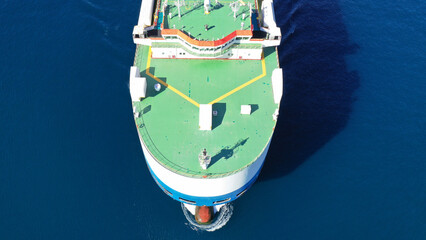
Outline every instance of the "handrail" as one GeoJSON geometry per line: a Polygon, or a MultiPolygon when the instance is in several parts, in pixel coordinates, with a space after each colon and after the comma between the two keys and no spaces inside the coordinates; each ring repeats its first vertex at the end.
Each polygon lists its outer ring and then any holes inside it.
{"type": "Polygon", "coordinates": [[[160,33],[164,36],[172,35],[181,37],[184,41],[188,42],[189,44],[201,47],[216,47],[221,46],[225,44],[234,38],[238,36],[252,37],[252,31],[250,30],[236,30],[225,37],[221,39],[212,41],[207,41],[194,39],[190,37],[179,29],[163,29],[160,33]]]}

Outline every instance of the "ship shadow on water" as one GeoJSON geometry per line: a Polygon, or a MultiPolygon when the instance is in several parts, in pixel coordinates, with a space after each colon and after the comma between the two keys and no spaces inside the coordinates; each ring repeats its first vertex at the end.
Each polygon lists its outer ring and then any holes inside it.
{"type": "Polygon", "coordinates": [[[299,166],[341,131],[346,126],[352,110],[352,105],[355,100],[354,93],[359,86],[360,79],[357,72],[349,70],[345,61],[345,57],[356,52],[359,47],[355,44],[351,43],[344,23],[338,2],[332,1],[280,1],[276,1],[275,6],[278,24],[282,29],[283,41],[279,49],[279,60],[284,72],[284,93],[281,105],[279,119],[264,166],[259,178],[260,181],[282,177],[291,172],[299,166]]]}

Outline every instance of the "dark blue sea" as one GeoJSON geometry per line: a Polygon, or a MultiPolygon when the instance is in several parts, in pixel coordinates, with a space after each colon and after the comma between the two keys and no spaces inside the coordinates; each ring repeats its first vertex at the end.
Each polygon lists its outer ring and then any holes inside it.
{"type": "Polygon", "coordinates": [[[166,196],[156,185],[147,169],[133,120],[128,84],[129,68],[133,62],[135,47],[132,41],[132,28],[137,22],[141,1],[82,0],[66,1],[30,0],[22,1],[2,0],[0,4],[0,239],[296,239],[426,239],[426,2],[419,0],[394,1],[384,0],[275,0],[276,14],[284,38],[279,52],[285,78],[285,94],[275,135],[262,173],[256,184],[242,197],[234,202],[234,213],[227,225],[214,232],[193,231],[188,225],[179,203],[166,196]]]}

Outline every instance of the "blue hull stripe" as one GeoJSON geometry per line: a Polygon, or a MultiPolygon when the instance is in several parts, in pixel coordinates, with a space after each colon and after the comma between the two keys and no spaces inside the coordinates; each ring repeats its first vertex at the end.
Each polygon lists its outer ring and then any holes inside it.
{"type": "Polygon", "coordinates": [[[238,194],[247,189],[255,182],[262,168],[263,164],[259,169],[255,176],[242,187],[230,193],[224,195],[212,197],[202,197],[187,195],[179,192],[171,188],[162,182],[154,173],[148,164],[149,169],[151,174],[157,183],[166,193],[168,192],[173,195],[168,194],[169,196],[178,201],[189,204],[202,206],[203,205],[210,206],[217,205],[225,203],[232,201],[236,199],[238,194]],[[221,201],[229,198],[230,200],[214,204],[215,201],[221,201]],[[195,204],[190,202],[183,201],[179,198],[195,202],[195,204]]]}

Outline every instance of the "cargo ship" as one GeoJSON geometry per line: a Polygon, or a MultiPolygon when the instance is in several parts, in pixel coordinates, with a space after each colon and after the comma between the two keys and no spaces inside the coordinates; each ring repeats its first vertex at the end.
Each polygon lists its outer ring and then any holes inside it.
{"type": "Polygon", "coordinates": [[[130,81],[129,85],[135,123],[144,155],[150,172],[158,186],[170,197],[182,203],[183,209],[193,216],[197,224],[211,224],[224,206],[242,196],[256,180],[264,163],[277,122],[283,91],[283,72],[279,65],[277,47],[281,41],[281,30],[276,24],[273,0],[202,1],[178,0],[143,0],[137,25],[133,28],[133,40],[136,45],[134,63],[130,70],[130,81]]]}

